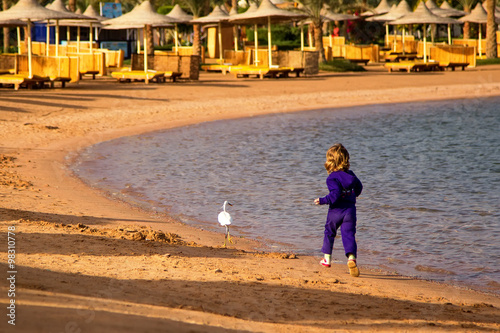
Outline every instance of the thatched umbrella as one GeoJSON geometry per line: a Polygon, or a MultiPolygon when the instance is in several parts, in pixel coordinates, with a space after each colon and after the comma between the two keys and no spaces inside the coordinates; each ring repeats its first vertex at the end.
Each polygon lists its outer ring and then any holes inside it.
{"type": "Polygon", "coordinates": [[[454,19],[449,18],[445,17],[441,17],[434,14],[429,10],[423,1],[419,3],[419,4],[415,11],[396,20],[388,22],[387,24],[396,25],[404,25],[419,24],[423,24],[424,44],[424,62],[427,62],[427,54],[426,45],[427,41],[426,36],[426,24],[456,24],[461,23],[454,19]]]}
{"type": "MultiPolygon", "coordinates": [[[[337,21],[345,21],[356,20],[361,19],[359,18],[361,17],[349,14],[334,13],[324,8],[323,9],[321,13],[322,16],[324,21],[334,22],[337,21]]],[[[303,31],[301,26],[301,49],[303,46],[303,31]]],[[[334,47],[333,46],[332,34],[329,34],[330,43],[330,47],[334,47]]]]}
{"type": "MultiPolygon", "coordinates": [[[[367,21],[387,22],[398,19],[409,14],[413,11],[406,0],[401,0],[399,4],[395,8],[390,10],[388,13],[382,15],[370,17],[365,20],[367,21]]],[[[390,26],[386,25],[386,45],[388,45],[389,27],[390,26]]],[[[403,43],[403,51],[404,49],[404,38],[405,32],[403,28],[403,33],[402,37],[403,43]]],[[[395,33],[396,35],[396,29],[394,29],[395,33]]],[[[394,45],[396,48],[396,43],[394,45]]]]}
{"type": "Polygon", "coordinates": [[[442,13],[441,16],[454,17],[458,17],[466,15],[467,13],[464,11],[453,8],[447,1],[444,1],[439,8],[445,11],[440,13],[442,13]]]}
{"type": "MultiPolygon", "coordinates": [[[[193,16],[188,14],[177,4],[173,7],[173,8],[166,16],[176,19],[179,23],[186,23],[190,22],[193,18],[193,16]]],[[[176,54],[178,54],[178,26],[176,22],[175,24],[175,29],[174,33],[175,45],[176,54]]]]}
{"type": "MultiPolygon", "coordinates": [[[[460,17],[465,15],[468,14],[464,11],[453,8],[447,1],[444,1],[440,7],[438,12],[429,7],[430,10],[435,14],[446,17],[460,17]]],[[[448,24],[448,44],[451,45],[451,24],[448,24]]]]}
{"type": "Polygon", "coordinates": [[[146,25],[159,26],[176,23],[179,20],[158,13],[154,10],[149,0],[146,0],[131,11],[130,12],[116,18],[105,20],[101,22],[105,27],[105,29],[128,29],[132,28],[143,27],[144,43],[144,72],[148,73],[147,57],[148,57],[146,29],[146,25]]]}
{"type": "Polygon", "coordinates": [[[202,17],[197,18],[190,21],[192,23],[199,23],[203,25],[212,24],[216,23],[218,26],[218,34],[219,52],[219,56],[220,62],[222,65],[223,59],[222,33],[221,35],[222,22],[228,22],[230,17],[226,11],[221,8],[221,6],[216,6],[209,15],[202,17]]]}
{"type": "Polygon", "coordinates": [[[98,13],[90,4],[83,13],[84,16],[89,17],[94,19],[94,21],[78,21],[68,20],[64,22],[67,26],[71,25],[77,27],[77,53],[80,49],[80,31],[81,27],[89,27],[89,39],[90,47],[89,52],[92,53],[93,43],[93,28],[100,28],[103,26],[100,22],[105,20],[109,18],[99,15],[98,13]]]}
{"type": "Polygon", "coordinates": [[[265,24],[267,21],[268,29],[268,46],[269,66],[272,67],[271,40],[271,23],[298,21],[307,17],[308,15],[296,13],[276,7],[270,0],[263,0],[256,11],[248,13],[248,11],[238,17],[232,18],[229,21],[236,24],[265,24]]]}
{"type": "Polygon", "coordinates": [[[28,24],[25,22],[20,20],[14,19],[12,20],[1,20],[0,22],[0,26],[3,27],[12,27],[25,26],[28,24]]]}
{"type": "Polygon", "coordinates": [[[425,4],[426,4],[427,8],[434,14],[440,16],[447,16],[446,10],[442,9],[436,5],[435,1],[433,0],[427,0],[425,4]]]}
{"type": "Polygon", "coordinates": [[[381,1],[377,7],[372,10],[371,10],[361,13],[361,16],[368,16],[379,15],[387,13],[390,11],[391,7],[388,2],[387,0],[381,0],[381,1]]]}
{"type": "MultiPolygon", "coordinates": [[[[258,10],[258,6],[255,2],[251,2],[250,6],[248,8],[244,13],[236,14],[231,16],[231,19],[237,19],[243,17],[243,18],[249,14],[258,10]]],[[[257,24],[254,24],[254,49],[255,47],[254,54],[255,54],[254,59],[254,65],[257,65],[259,61],[258,58],[258,35],[257,24]]]]}
{"type": "Polygon", "coordinates": [[[371,17],[367,18],[366,21],[370,21],[385,22],[395,20],[400,18],[411,13],[412,12],[411,8],[406,0],[401,0],[399,4],[397,6],[393,6],[389,12],[385,14],[371,17]]]}
{"type": "MultiPolygon", "coordinates": [[[[498,6],[496,6],[495,9],[495,16],[496,18],[500,18],[500,7],[498,6]]],[[[486,2],[485,0],[482,5],[483,7],[486,11],[487,13],[487,9],[486,2]]]]}
{"type": "Polygon", "coordinates": [[[46,8],[40,5],[37,0],[19,0],[15,5],[8,9],[0,12],[0,21],[5,20],[14,20],[14,19],[26,21],[27,25],[28,53],[29,79],[33,77],[32,70],[32,54],[31,31],[32,21],[39,21],[51,19],[79,19],[80,17],[73,13],[66,13],[54,11],[46,8]]]}
{"type": "MultiPolygon", "coordinates": [[[[78,16],[79,21],[85,21],[89,22],[96,21],[96,18],[92,18],[82,14],[73,13],[67,9],[65,5],[62,0],[54,0],[51,4],[49,8],[52,10],[64,13],[69,13],[78,16]]],[[[68,43],[70,39],[69,28],[71,26],[71,22],[66,25],[65,20],[55,19],[56,23],[55,24],[56,29],[55,34],[56,39],[55,42],[56,47],[55,52],[56,57],[58,56],[59,46],[59,26],[67,26],[68,28],[67,33],[67,37],[68,43]]],[[[47,47],[46,51],[48,56],[48,46],[49,42],[47,38],[47,47]]],[[[92,23],[90,23],[90,27],[92,28],[92,23]]],[[[92,50],[92,41],[90,47],[92,50]]],[[[73,18],[72,22],[76,22],[73,18]]],[[[92,31],[89,35],[92,36],[92,31]]],[[[48,24],[47,27],[48,30],[48,24]]]]}
{"type": "MultiPolygon", "coordinates": [[[[471,13],[465,16],[458,19],[459,21],[464,22],[468,22],[477,23],[479,26],[479,32],[478,30],[479,39],[478,37],[479,42],[478,49],[479,55],[481,58],[482,52],[482,46],[481,48],[482,40],[482,24],[486,24],[487,22],[487,13],[483,7],[481,3],[478,3],[475,8],[471,11],[471,13]]],[[[495,22],[500,23],[500,19],[496,18],[495,22]]]]}

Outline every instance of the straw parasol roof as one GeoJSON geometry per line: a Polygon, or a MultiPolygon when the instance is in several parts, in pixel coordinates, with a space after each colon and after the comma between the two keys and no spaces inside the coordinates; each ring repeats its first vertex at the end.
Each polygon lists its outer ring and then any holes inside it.
{"type": "Polygon", "coordinates": [[[0,26],[3,27],[14,27],[23,26],[27,25],[27,23],[23,21],[19,20],[2,20],[4,21],[0,21],[0,26]]]}
{"type": "MultiPolygon", "coordinates": [[[[487,23],[487,13],[483,7],[481,3],[478,3],[475,8],[471,11],[471,13],[465,16],[458,19],[459,21],[464,22],[480,23],[482,24],[487,23]]],[[[500,19],[496,16],[496,22],[499,23],[500,19]]]]}
{"type": "Polygon", "coordinates": [[[255,12],[258,8],[258,7],[257,3],[253,2],[251,2],[250,5],[246,11],[242,13],[236,14],[231,17],[232,19],[237,18],[243,17],[243,18],[250,13],[255,12]]]}
{"type": "Polygon", "coordinates": [[[279,22],[293,21],[297,21],[303,19],[307,17],[307,15],[301,13],[297,13],[276,7],[270,0],[263,0],[257,10],[252,12],[247,11],[237,17],[232,18],[229,20],[231,23],[242,24],[267,24],[269,20],[274,23],[279,22]]]}
{"type": "Polygon", "coordinates": [[[427,0],[425,4],[426,4],[427,8],[433,13],[439,16],[446,16],[446,11],[437,6],[434,0],[427,0]]]}
{"type": "Polygon", "coordinates": [[[181,22],[186,23],[192,20],[194,16],[187,14],[177,3],[174,7],[167,15],[168,16],[177,20],[178,20],[180,24],[181,22]]]}
{"type": "Polygon", "coordinates": [[[456,24],[461,22],[454,19],[446,17],[442,17],[432,13],[427,7],[424,2],[420,2],[418,6],[415,11],[404,16],[398,19],[393,21],[389,21],[388,24],[393,25],[423,24],[456,24]]]}
{"type": "Polygon", "coordinates": [[[100,16],[94,8],[93,8],[90,4],[82,15],[87,18],[85,19],[87,20],[66,20],[62,21],[61,26],[82,27],[89,27],[91,22],[93,27],[99,28],[103,26],[99,22],[104,20],[109,19],[103,16],[100,16]]]}
{"type": "Polygon", "coordinates": [[[85,11],[83,13],[85,16],[97,19],[98,21],[102,21],[107,19],[106,17],[99,15],[99,13],[91,6],[93,5],[89,5],[85,11]]]}
{"type": "Polygon", "coordinates": [[[347,14],[333,13],[330,11],[325,11],[322,15],[325,20],[330,21],[339,21],[356,20],[360,19],[360,17],[353,15],[347,14]]]}
{"type": "Polygon", "coordinates": [[[60,12],[48,9],[40,5],[37,0],[19,0],[15,5],[8,9],[0,12],[0,20],[11,20],[16,19],[23,20],[38,21],[50,19],[80,19],[79,15],[69,12],[60,12]]]}
{"type": "Polygon", "coordinates": [[[177,19],[157,13],[153,8],[149,0],[147,0],[136,6],[132,11],[116,18],[105,20],[100,23],[106,25],[105,29],[121,29],[143,27],[146,25],[161,26],[170,25],[176,23],[181,23],[177,19]]]}
{"type": "MultiPolygon", "coordinates": [[[[498,18],[500,18],[500,7],[496,6],[495,9],[495,16],[498,18]]],[[[485,0],[482,5],[483,7],[486,11],[487,13],[486,2],[485,0]]]]}
{"type": "Polygon", "coordinates": [[[391,6],[389,4],[387,0],[381,0],[381,1],[377,7],[372,10],[368,10],[368,11],[362,13],[361,16],[366,16],[379,15],[387,13],[391,10],[391,6]]]}
{"type": "Polygon", "coordinates": [[[234,17],[234,16],[238,14],[238,12],[236,8],[237,7],[232,7],[230,11],[229,10],[229,15],[234,17]]]}
{"type": "Polygon", "coordinates": [[[399,4],[393,9],[389,12],[385,14],[378,16],[374,16],[367,19],[365,20],[369,21],[373,21],[384,22],[395,20],[400,18],[411,13],[412,12],[411,8],[406,0],[401,0],[399,4]]]}
{"type": "Polygon", "coordinates": [[[209,15],[202,17],[197,18],[190,21],[191,23],[210,24],[228,21],[229,19],[229,14],[225,11],[219,6],[216,6],[209,15]]]}
{"type": "Polygon", "coordinates": [[[62,0],[54,0],[51,5],[50,8],[52,10],[60,12],[72,14],[78,17],[72,18],[74,19],[79,18],[77,19],[91,20],[95,20],[95,18],[91,18],[86,16],[82,14],[73,13],[67,9],[62,0]]]}
{"type": "Polygon", "coordinates": [[[445,11],[446,15],[442,15],[445,16],[449,17],[458,16],[456,17],[466,15],[466,12],[464,11],[453,8],[447,1],[444,1],[440,7],[441,9],[445,11]]]}

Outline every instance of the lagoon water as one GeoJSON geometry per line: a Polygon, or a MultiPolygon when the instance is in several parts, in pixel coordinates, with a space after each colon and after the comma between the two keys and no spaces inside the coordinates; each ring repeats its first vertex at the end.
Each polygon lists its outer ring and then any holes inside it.
{"type": "MultiPolygon", "coordinates": [[[[84,151],[72,167],[75,173],[91,185],[105,190],[111,195],[160,213],[167,213],[187,223],[222,232],[217,223],[217,215],[224,200],[229,200],[235,206],[228,208],[234,219],[233,236],[260,239],[276,250],[319,255],[327,207],[313,205],[314,198],[328,194],[325,182],[327,174],[323,167],[326,150],[335,142],[342,142],[350,152],[352,169],[363,182],[364,190],[358,201],[358,230],[359,264],[418,277],[500,293],[500,98],[371,106],[340,109],[331,109],[211,122],[100,143],[84,151]]],[[[345,262],[340,238],[337,238],[333,255],[337,261],[345,262]]]]}

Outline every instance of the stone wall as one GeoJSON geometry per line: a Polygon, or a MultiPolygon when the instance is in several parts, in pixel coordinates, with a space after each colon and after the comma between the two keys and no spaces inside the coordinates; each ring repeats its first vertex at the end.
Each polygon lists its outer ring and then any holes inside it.
{"type": "Polygon", "coordinates": [[[0,54],[0,70],[7,70],[16,69],[16,55],[14,54],[0,54]]]}
{"type": "MultiPolygon", "coordinates": [[[[148,56],[148,69],[159,71],[183,72],[181,78],[192,80],[199,80],[200,57],[193,55],[156,54],[148,56]]],[[[132,70],[144,70],[144,56],[142,55],[133,54],[131,62],[132,70]]]]}

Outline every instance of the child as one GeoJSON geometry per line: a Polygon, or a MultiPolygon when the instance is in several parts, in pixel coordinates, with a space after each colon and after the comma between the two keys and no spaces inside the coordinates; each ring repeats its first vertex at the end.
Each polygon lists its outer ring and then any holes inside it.
{"type": "Polygon", "coordinates": [[[357,277],[360,273],[356,263],[357,247],[355,238],[356,228],[356,197],[360,195],[362,191],[362,184],[353,172],[349,170],[350,165],[349,160],[349,153],[343,145],[339,143],[329,148],[326,154],[326,161],[324,166],[329,174],[326,181],[329,192],[325,197],[315,199],[314,203],[318,205],[328,204],[329,208],[325,228],[323,246],[321,250],[325,257],[319,263],[326,267],[331,267],[331,256],[335,237],[339,226],[341,231],[342,240],[346,256],[348,259],[348,265],[351,276],[357,277]]]}

